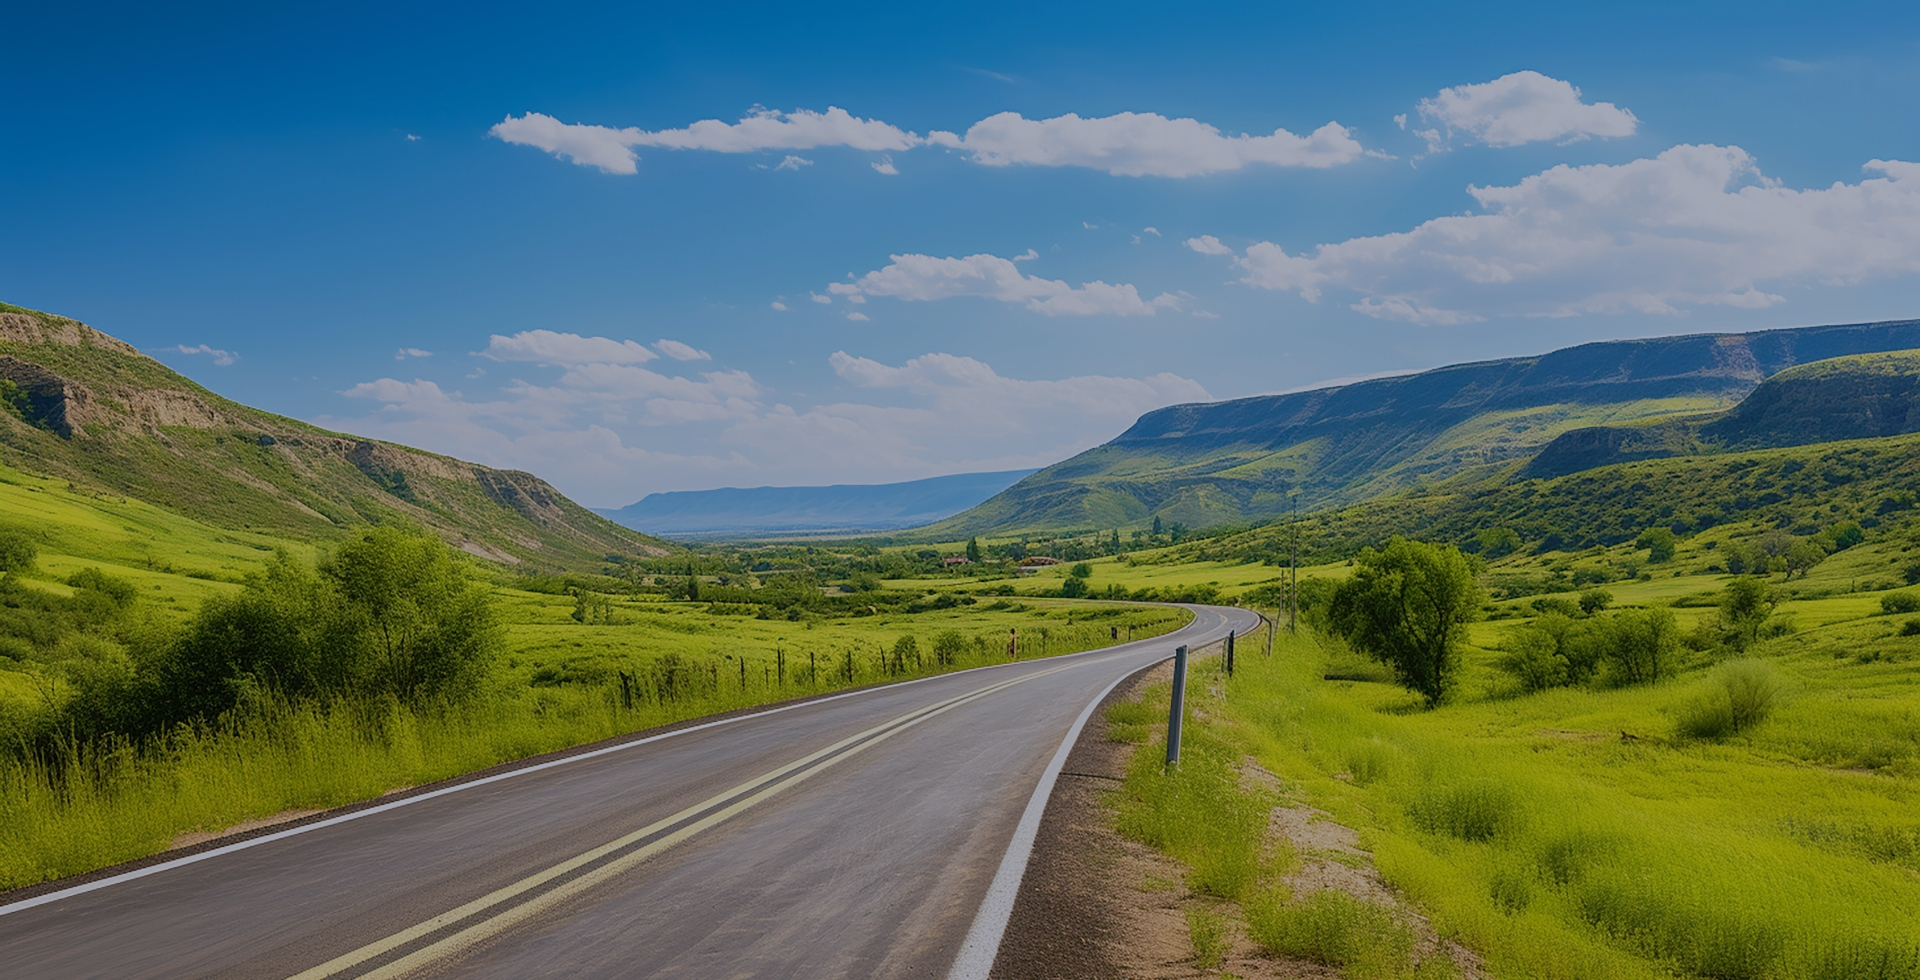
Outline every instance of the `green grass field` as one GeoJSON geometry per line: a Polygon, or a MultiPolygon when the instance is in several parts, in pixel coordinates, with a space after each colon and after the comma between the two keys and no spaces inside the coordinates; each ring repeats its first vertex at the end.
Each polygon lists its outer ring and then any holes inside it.
{"type": "MultiPolygon", "coordinates": [[[[1798,630],[1750,651],[1778,682],[1779,698],[1771,717],[1743,734],[1717,741],[1684,737],[1679,728],[1691,702],[1713,695],[1720,667],[1703,655],[1670,680],[1634,688],[1563,688],[1525,696],[1495,665],[1495,643],[1526,619],[1477,623],[1457,699],[1434,710],[1384,679],[1335,641],[1283,637],[1272,660],[1248,655],[1230,682],[1205,665],[1192,710],[1203,746],[1224,744],[1284,777],[1288,793],[1358,829],[1386,879],[1429,914],[1439,931],[1483,955],[1493,976],[1520,978],[1920,978],[1920,635],[1900,636],[1910,615],[1881,615],[1877,594],[1790,600],[1776,614],[1793,616],[1798,630]]],[[[1675,595],[1711,590],[1721,577],[1689,576],[1675,595]]],[[[1211,819],[1204,794],[1192,794],[1187,821],[1211,819]]],[[[1173,849],[1201,873],[1220,857],[1173,849]]],[[[1620,600],[1649,601],[1664,591],[1616,589],[1620,600]]],[[[1258,927],[1257,890],[1249,884],[1248,929],[1258,927]]]]}

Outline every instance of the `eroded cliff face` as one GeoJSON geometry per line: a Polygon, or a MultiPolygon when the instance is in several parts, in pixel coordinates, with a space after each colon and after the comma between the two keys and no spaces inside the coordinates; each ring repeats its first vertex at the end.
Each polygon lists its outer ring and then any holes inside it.
{"type": "Polygon", "coordinates": [[[502,563],[595,570],[610,555],[649,556],[669,553],[672,546],[586,511],[535,475],[491,468],[402,446],[328,431],[224,399],[179,375],[119,339],[70,319],[9,308],[0,314],[0,391],[13,390],[0,412],[0,462],[137,497],[213,523],[323,536],[354,525],[399,519],[433,528],[458,548],[502,563]]]}

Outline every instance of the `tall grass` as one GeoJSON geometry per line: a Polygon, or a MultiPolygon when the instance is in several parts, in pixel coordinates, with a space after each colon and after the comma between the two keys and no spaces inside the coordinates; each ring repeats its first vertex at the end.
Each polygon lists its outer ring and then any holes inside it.
{"type": "MultiPolygon", "coordinates": [[[[743,671],[716,658],[675,658],[671,669],[662,669],[667,657],[634,666],[626,695],[616,683],[531,688],[504,683],[472,699],[411,708],[393,699],[370,703],[258,701],[211,724],[184,727],[138,742],[121,739],[61,745],[55,758],[0,751],[0,890],[67,876],[164,851],[182,832],[218,830],[283,811],[334,807],[543,753],[688,719],[886,680],[922,677],[1005,661],[1005,653],[988,644],[970,644],[944,665],[931,656],[895,663],[891,656],[863,658],[846,671],[822,661],[816,673],[789,661],[785,683],[770,682],[768,671],[743,671]]],[[[1051,630],[1047,652],[1058,655],[1104,646],[1109,636],[1103,628],[1051,630]]],[[[1175,617],[1134,633],[1163,633],[1182,624],[1175,617]]]]}
{"type": "MultiPolygon", "coordinates": [[[[1436,928],[1480,952],[1496,977],[1641,978],[1678,975],[1734,980],[1851,977],[1920,980],[1920,882],[1911,870],[1920,794],[1908,777],[1832,773],[1782,761],[1758,745],[1620,737],[1620,732],[1657,726],[1672,689],[1659,686],[1605,691],[1564,691],[1408,713],[1405,695],[1385,686],[1323,681],[1323,656],[1310,639],[1283,643],[1273,659],[1247,658],[1215,723],[1320,807],[1364,831],[1383,875],[1430,914],[1436,928]]],[[[1709,670],[1694,685],[1724,707],[1728,731],[1773,732],[1785,684],[1774,664],[1735,661],[1709,670]]],[[[1337,960],[1340,911],[1284,902],[1249,916],[1249,935],[1276,948],[1337,960]]],[[[1849,734],[1857,742],[1881,737],[1863,728],[1849,734]]],[[[1825,737],[1850,737],[1835,724],[1825,737]]]]}

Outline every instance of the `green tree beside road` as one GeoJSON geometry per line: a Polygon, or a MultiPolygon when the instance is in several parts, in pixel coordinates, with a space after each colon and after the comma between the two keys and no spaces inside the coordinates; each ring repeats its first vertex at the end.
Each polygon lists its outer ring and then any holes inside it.
{"type": "Polygon", "coordinates": [[[1476,615],[1483,596],[1474,564],[1454,546],[1412,541],[1396,536],[1382,549],[1365,549],[1358,557],[1356,574],[1333,593],[1332,610],[1334,627],[1358,649],[1390,667],[1401,685],[1424,696],[1430,706],[1437,705],[1450,689],[1467,626],[1476,615]]]}

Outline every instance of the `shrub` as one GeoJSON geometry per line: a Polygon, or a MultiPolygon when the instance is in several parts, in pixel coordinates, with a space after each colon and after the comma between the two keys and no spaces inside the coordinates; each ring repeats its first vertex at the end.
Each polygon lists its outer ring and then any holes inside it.
{"type": "Polygon", "coordinates": [[[1558,651],[1555,636],[1546,630],[1531,626],[1510,633],[1502,644],[1503,655],[1497,663],[1501,669],[1515,676],[1527,692],[1535,692],[1565,685],[1569,682],[1568,661],[1558,651]]]}
{"type": "Polygon", "coordinates": [[[1455,781],[1430,784],[1411,804],[1409,812],[1417,826],[1430,833],[1449,836],[1466,841],[1485,842],[1508,834],[1521,823],[1521,809],[1516,795],[1505,783],[1491,777],[1473,776],[1455,781]]]}
{"type": "Polygon", "coordinates": [[[1413,949],[1413,935],[1383,908],[1359,900],[1341,891],[1325,889],[1315,892],[1302,903],[1288,903],[1281,892],[1268,893],[1249,903],[1246,909],[1249,936],[1261,949],[1276,955],[1308,960],[1330,966],[1360,968],[1355,972],[1391,975],[1402,973],[1413,949]]]}
{"type": "Polygon", "coordinates": [[[1884,614],[1891,614],[1920,612],[1920,593],[1906,592],[1896,592],[1881,597],[1880,604],[1884,614]]]}
{"type": "Polygon", "coordinates": [[[1673,559],[1678,538],[1671,529],[1664,527],[1655,527],[1643,531],[1636,540],[1635,547],[1649,549],[1649,561],[1657,564],[1673,559]]]}
{"type": "Polygon", "coordinates": [[[1710,679],[1708,690],[1697,695],[1681,708],[1677,721],[1677,729],[1683,737],[1707,740],[1719,740],[1750,729],[1769,717],[1779,697],[1780,687],[1770,665],[1762,661],[1743,659],[1723,664],[1710,679]]]}
{"type": "Polygon", "coordinates": [[[1629,684],[1650,682],[1671,673],[1680,644],[1680,631],[1672,613],[1666,609],[1623,610],[1604,622],[1606,654],[1619,680],[1629,684]]]}
{"type": "Polygon", "coordinates": [[[32,570],[37,557],[37,546],[34,541],[26,532],[15,529],[0,529],[0,573],[32,570]]]}
{"type": "Polygon", "coordinates": [[[1591,616],[1605,610],[1612,604],[1614,597],[1610,592],[1600,589],[1592,589],[1582,593],[1578,600],[1578,607],[1581,613],[1591,616]]]}
{"type": "Polygon", "coordinates": [[[1194,950],[1196,966],[1210,971],[1220,965],[1230,945],[1227,933],[1227,919],[1219,913],[1202,907],[1190,907],[1186,913],[1191,944],[1194,950]]]}
{"type": "Polygon", "coordinates": [[[1908,620],[1903,626],[1900,632],[1900,636],[1913,636],[1920,635],[1920,619],[1908,620]]]}

